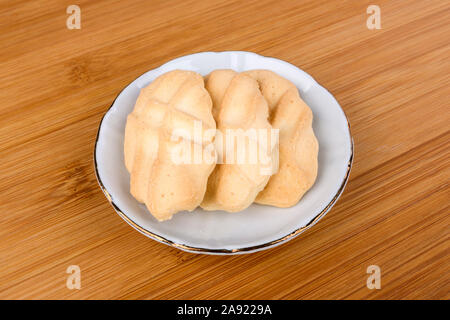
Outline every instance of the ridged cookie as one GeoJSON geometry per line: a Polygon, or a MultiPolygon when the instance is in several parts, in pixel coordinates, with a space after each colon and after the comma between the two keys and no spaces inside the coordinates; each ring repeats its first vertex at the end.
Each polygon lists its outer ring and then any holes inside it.
{"type": "Polygon", "coordinates": [[[268,106],[259,89],[256,81],[247,75],[237,73],[231,70],[216,70],[206,77],[206,88],[210,94],[213,102],[213,114],[217,125],[216,148],[219,158],[222,162],[217,164],[208,181],[208,186],[201,207],[207,210],[222,210],[232,212],[240,211],[248,207],[255,199],[258,193],[264,188],[273,172],[276,162],[273,158],[276,150],[268,142],[267,146],[262,144],[260,139],[250,136],[241,135],[232,143],[227,143],[227,137],[230,137],[230,142],[233,134],[237,133],[239,129],[246,133],[248,129],[260,130],[266,133],[270,140],[271,126],[268,121],[268,106]],[[257,158],[253,158],[255,150],[259,152],[257,158]],[[239,162],[238,155],[243,156],[239,162]],[[257,146],[254,150],[251,146],[257,146]],[[238,151],[239,142],[241,144],[238,151]]]}
{"type": "Polygon", "coordinates": [[[296,204],[313,184],[317,176],[318,162],[318,143],[312,128],[313,115],[310,109],[300,97],[297,88],[291,82],[271,71],[265,70],[252,70],[244,73],[257,81],[261,91],[269,106],[270,122],[273,127],[279,129],[279,171],[271,177],[265,189],[258,194],[255,202],[280,207],[290,207],[296,204]]]}
{"type": "Polygon", "coordinates": [[[126,127],[124,149],[126,167],[130,173],[130,191],[135,198],[146,205],[151,214],[161,221],[170,219],[174,213],[184,210],[192,211],[200,204],[205,193],[208,178],[215,165],[215,151],[212,143],[215,133],[215,122],[212,115],[212,104],[210,96],[204,87],[204,81],[201,75],[190,71],[175,70],[164,74],[156,79],[149,85],[141,90],[134,109],[128,117],[126,127]],[[193,152],[189,155],[187,151],[199,150],[206,155],[210,153],[211,158],[201,158],[198,163],[193,162],[193,152]],[[202,128],[202,134],[195,136],[194,131],[199,124],[202,128]],[[179,136],[173,137],[176,129],[179,136]],[[206,134],[208,128],[211,134],[206,134]]]}

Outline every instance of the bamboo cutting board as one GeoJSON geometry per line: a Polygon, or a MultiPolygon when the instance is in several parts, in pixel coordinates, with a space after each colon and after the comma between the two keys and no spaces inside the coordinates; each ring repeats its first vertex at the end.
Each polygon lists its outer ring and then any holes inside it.
{"type": "Polygon", "coordinates": [[[79,0],[81,29],[67,29],[69,1],[2,1],[0,5],[0,212],[0,299],[29,299],[207,299],[386,299],[449,298],[449,167],[450,3],[442,0],[378,1],[253,1],[95,1],[79,0]],[[209,256],[186,253],[151,240],[132,229],[115,213],[97,185],[93,165],[93,148],[100,119],[122,88],[141,74],[179,56],[202,51],[219,51],[243,50],[283,59],[302,68],[333,93],[349,117],[355,144],[355,161],[347,188],[335,207],[315,226],[292,241],[269,250],[243,256],[209,256]],[[77,264],[81,271],[81,288],[71,290],[66,287],[67,267],[77,264]],[[368,29],[366,8],[372,4],[380,6],[381,29],[368,29]],[[370,265],[379,266],[381,273],[381,288],[371,290],[366,285],[370,265]]]}

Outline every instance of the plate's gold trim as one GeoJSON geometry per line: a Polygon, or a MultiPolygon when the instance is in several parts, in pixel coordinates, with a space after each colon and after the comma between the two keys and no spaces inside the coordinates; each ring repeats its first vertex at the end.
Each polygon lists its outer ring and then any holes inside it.
{"type": "Polygon", "coordinates": [[[347,183],[353,162],[354,147],[349,120],[343,109],[341,108],[346,119],[350,137],[351,152],[346,174],[337,192],[333,198],[321,212],[307,224],[303,227],[297,229],[285,236],[275,240],[259,245],[235,249],[211,249],[191,246],[174,242],[159,235],[147,230],[130,219],[114,202],[111,196],[103,184],[98,172],[98,167],[96,154],[99,137],[102,124],[106,115],[109,112],[120,93],[125,90],[126,86],[117,96],[103,116],[98,129],[94,150],[94,167],[97,180],[108,201],[119,215],[123,219],[134,228],[143,234],[155,240],[173,247],[186,251],[197,253],[226,254],[232,254],[257,251],[264,248],[268,248],[285,242],[294,238],[311,227],[323,217],[331,208],[340,196],[342,193],[347,183]]]}

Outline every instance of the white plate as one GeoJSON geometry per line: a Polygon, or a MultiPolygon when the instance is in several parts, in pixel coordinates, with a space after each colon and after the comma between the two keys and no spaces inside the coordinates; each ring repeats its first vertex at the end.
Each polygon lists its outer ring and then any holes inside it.
{"type": "Polygon", "coordinates": [[[197,253],[220,254],[233,254],[254,252],[278,245],[293,238],[314,224],[327,213],[343,191],[348,178],[353,156],[353,144],[347,119],[342,109],[332,95],[305,72],[290,64],[278,59],[261,56],[250,52],[231,51],[229,52],[204,52],[177,58],[156,69],[147,72],[128,85],[117,97],[103,119],[100,125],[94,152],[95,167],[98,181],[107,198],[120,216],[133,227],[150,238],[183,250],[197,253]],[[159,222],[148,212],[145,206],[137,202],[129,192],[129,175],[125,167],[123,151],[124,133],[127,115],[132,111],[140,90],[161,74],[176,69],[192,70],[205,75],[216,69],[232,69],[239,72],[252,69],[266,69],[271,70],[288,79],[296,85],[303,99],[310,107],[314,115],[313,128],[319,143],[319,157],[318,176],[314,185],[294,208],[279,208],[254,204],[240,213],[208,212],[199,208],[191,212],[182,212],[177,214],[169,221],[159,222]]]}

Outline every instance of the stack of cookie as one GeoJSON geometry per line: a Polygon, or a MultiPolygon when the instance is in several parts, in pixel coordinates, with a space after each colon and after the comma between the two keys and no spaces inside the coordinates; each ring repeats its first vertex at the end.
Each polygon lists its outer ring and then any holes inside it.
{"type": "Polygon", "coordinates": [[[128,116],[124,143],[125,164],[130,174],[130,191],[137,200],[145,204],[154,217],[160,221],[170,219],[174,213],[185,210],[191,211],[200,206],[205,210],[242,211],[253,203],[283,207],[294,206],[313,184],[317,174],[318,144],[312,129],[312,112],[299,95],[297,88],[289,81],[271,71],[265,70],[252,70],[241,73],[230,70],[215,70],[204,78],[196,72],[176,70],[161,75],[148,86],[142,89],[132,113],[128,116]]]}

